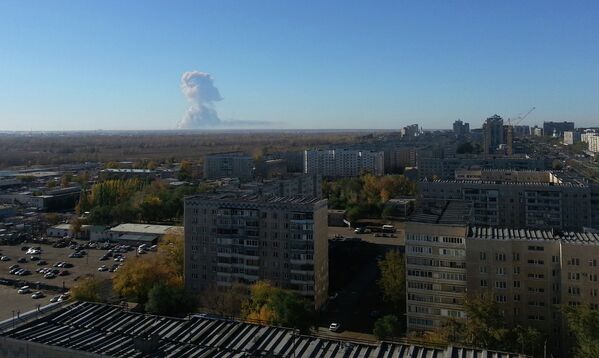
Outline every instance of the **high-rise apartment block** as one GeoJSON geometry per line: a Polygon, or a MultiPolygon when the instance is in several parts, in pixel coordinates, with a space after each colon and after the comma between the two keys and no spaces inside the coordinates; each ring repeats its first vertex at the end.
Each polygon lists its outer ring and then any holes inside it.
{"type": "Polygon", "coordinates": [[[460,120],[456,120],[453,124],[453,131],[456,138],[462,138],[470,134],[470,127],[469,123],[464,123],[464,122],[460,120]]]}
{"type": "Polygon", "coordinates": [[[546,136],[561,137],[565,131],[574,131],[574,122],[569,122],[566,121],[562,122],[543,122],[543,134],[546,136]]]}
{"type": "Polygon", "coordinates": [[[581,141],[581,136],[580,132],[574,131],[564,131],[563,134],[563,144],[568,145],[572,145],[581,141]]]}
{"type": "Polygon", "coordinates": [[[254,162],[252,157],[239,152],[235,152],[231,153],[223,153],[206,155],[204,159],[204,178],[207,179],[232,178],[238,178],[243,181],[251,180],[253,177],[254,162]]]}
{"type": "Polygon", "coordinates": [[[492,154],[496,152],[498,148],[501,144],[505,144],[503,120],[501,117],[496,114],[488,118],[487,118],[483,126],[484,138],[484,154],[492,154]]]}
{"type": "Polygon", "coordinates": [[[304,158],[304,173],[310,174],[320,175],[324,177],[350,177],[359,176],[365,173],[370,173],[376,175],[384,175],[384,154],[381,152],[366,150],[342,149],[333,149],[331,150],[306,150],[304,158]]]}
{"type": "Polygon", "coordinates": [[[581,134],[581,141],[587,143],[588,147],[589,152],[599,153],[599,134],[595,132],[589,132],[587,133],[581,134]]]}
{"type": "Polygon", "coordinates": [[[528,228],[570,230],[579,230],[596,225],[592,219],[592,210],[599,210],[592,204],[593,186],[584,179],[572,176],[567,172],[483,170],[482,171],[458,172],[458,179],[450,180],[424,180],[419,183],[421,199],[438,200],[464,200],[473,203],[473,223],[482,226],[495,226],[511,228],[528,228]]]}
{"type": "Polygon", "coordinates": [[[204,194],[185,198],[185,248],[184,269],[185,285],[188,290],[198,293],[210,287],[228,287],[236,283],[251,284],[259,280],[267,280],[279,287],[292,290],[301,295],[314,301],[315,307],[319,307],[327,301],[328,287],[327,201],[308,197],[269,197],[254,195],[216,194],[204,194]]]}

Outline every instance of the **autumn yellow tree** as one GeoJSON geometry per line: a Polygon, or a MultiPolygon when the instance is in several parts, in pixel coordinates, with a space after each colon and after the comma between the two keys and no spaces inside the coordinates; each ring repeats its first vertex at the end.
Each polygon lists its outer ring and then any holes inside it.
{"type": "Polygon", "coordinates": [[[103,302],[104,300],[101,296],[102,289],[102,285],[101,280],[93,276],[88,276],[78,281],[75,286],[72,287],[70,291],[73,299],[75,300],[93,302],[103,302]]]}
{"type": "Polygon", "coordinates": [[[174,266],[164,262],[163,258],[159,255],[147,255],[139,257],[133,258],[118,270],[113,279],[113,288],[119,295],[142,304],[147,301],[148,294],[155,284],[159,282],[170,287],[182,287],[183,282],[181,277],[175,270],[174,266]]]}
{"type": "Polygon", "coordinates": [[[183,229],[175,228],[172,229],[160,240],[158,248],[158,255],[164,263],[166,265],[170,266],[170,270],[176,274],[177,278],[182,280],[183,276],[184,260],[184,234],[183,229]]]}

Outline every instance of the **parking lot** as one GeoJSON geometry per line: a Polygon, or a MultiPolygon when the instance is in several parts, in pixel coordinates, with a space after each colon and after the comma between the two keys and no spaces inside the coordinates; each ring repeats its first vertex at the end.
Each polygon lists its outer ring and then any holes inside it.
{"type": "MultiPolygon", "coordinates": [[[[101,279],[110,279],[114,273],[107,271],[99,271],[98,268],[105,264],[109,268],[116,264],[113,257],[101,261],[100,258],[108,251],[104,249],[85,248],[86,255],[80,258],[68,258],[75,250],[68,247],[56,248],[49,244],[25,244],[14,246],[0,246],[0,256],[8,256],[10,261],[0,261],[0,280],[21,280],[29,283],[32,293],[27,294],[17,294],[17,288],[23,284],[17,283],[0,285],[0,320],[12,317],[13,311],[26,312],[49,303],[51,298],[57,295],[62,291],[70,288],[81,278],[91,274],[101,279]],[[31,255],[27,255],[22,249],[23,246],[41,247],[40,261],[31,261],[31,255]],[[69,272],[63,276],[57,275],[53,278],[45,278],[43,273],[39,273],[35,271],[42,268],[49,268],[69,272]],[[9,273],[9,266],[18,265],[24,269],[29,270],[31,274],[20,276],[9,273]],[[46,295],[42,298],[34,299],[30,296],[38,289],[37,282],[43,285],[49,285],[55,287],[40,290],[46,295]],[[73,267],[61,268],[52,267],[59,262],[68,262],[73,267]],[[20,258],[26,258],[28,262],[22,263],[16,262],[20,258]],[[38,265],[41,260],[46,261],[46,264],[38,265]]],[[[123,264],[130,258],[137,256],[137,250],[121,253],[125,257],[123,264]]],[[[79,244],[87,244],[83,240],[79,244]]]]}
{"type": "Polygon", "coordinates": [[[400,246],[405,245],[405,231],[402,224],[395,224],[396,232],[391,235],[386,233],[383,237],[381,233],[363,233],[361,234],[355,233],[355,229],[346,227],[335,227],[329,226],[328,231],[328,235],[329,239],[335,239],[346,238],[344,239],[358,238],[363,241],[379,245],[400,246]]]}

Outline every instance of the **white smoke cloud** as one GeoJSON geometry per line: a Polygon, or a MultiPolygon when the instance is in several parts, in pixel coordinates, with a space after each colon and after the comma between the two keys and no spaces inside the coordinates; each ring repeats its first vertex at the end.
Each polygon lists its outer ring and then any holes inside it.
{"type": "Polygon", "coordinates": [[[182,129],[203,128],[220,126],[222,122],[217,113],[214,107],[214,102],[221,101],[222,98],[218,90],[214,85],[212,76],[207,73],[196,71],[190,71],[183,73],[181,79],[181,90],[189,102],[190,106],[184,116],[179,122],[177,127],[182,129]]]}

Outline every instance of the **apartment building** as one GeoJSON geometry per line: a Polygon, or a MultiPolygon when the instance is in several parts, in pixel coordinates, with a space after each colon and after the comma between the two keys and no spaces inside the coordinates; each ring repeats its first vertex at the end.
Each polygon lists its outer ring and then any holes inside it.
{"type": "Polygon", "coordinates": [[[467,202],[460,201],[440,201],[424,203],[419,207],[406,224],[405,230],[406,234],[405,254],[406,270],[407,326],[409,331],[425,331],[441,327],[445,319],[465,317],[463,305],[466,291],[466,246],[465,239],[467,235],[469,218],[471,209],[467,202]]]}
{"type": "Polygon", "coordinates": [[[311,174],[320,175],[324,177],[350,177],[359,176],[365,173],[370,173],[376,175],[384,175],[384,156],[383,152],[372,151],[368,150],[344,149],[333,149],[331,150],[306,150],[304,154],[304,173],[311,174]]]}
{"type": "Polygon", "coordinates": [[[592,210],[597,210],[591,206],[591,185],[585,180],[564,172],[505,171],[483,170],[480,178],[464,178],[464,172],[457,172],[461,179],[447,180],[424,180],[419,182],[421,199],[434,200],[465,200],[473,203],[473,224],[483,226],[494,226],[512,228],[528,228],[570,230],[582,230],[586,227],[593,227],[592,210]]]}
{"type": "Polygon", "coordinates": [[[230,153],[225,153],[206,155],[204,158],[204,178],[207,179],[230,178],[238,178],[243,181],[251,180],[253,177],[254,162],[252,157],[239,152],[234,152],[230,153]]]}
{"type": "Polygon", "coordinates": [[[317,308],[326,302],[328,291],[327,201],[309,197],[270,197],[229,193],[225,194],[204,194],[185,198],[185,287],[192,292],[199,292],[213,286],[228,287],[235,283],[251,284],[259,280],[268,280],[278,287],[292,290],[303,296],[312,300],[317,308]]]}
{"type": "Polygon", "coordinates": [[[558,336],[563,334],[563,324],[558,305],[564,304],[574,306],[584,304],[599,310],[599,233],[563,232],[547,230],[519,230],[470,226],[451,226],[438,224],[411,222],[406,227],[407,308],[408,330],[423,331],[440,327],[447,317],[464,317],[464,301],[468,295],[491,294],[499,306],[507,324],[511,326],[519,325],[532,326],[544,332],[558,336]]]}
{"type": "Polygon", "coordinates": [[[430,179],[434,178],[450,180],[454,178],[456,170],[461,169],[469,169],[473,168],[484,169],[525,170],[546,170],[551,169],[551,161],[546,159],[541,159],[510,157],[489,158],[467,157],[460,156],[455,158],[435,157],[419,155],[417,160],[419,172],[422,179],[426,178],[430,179]]]}
{"type": "Polygon", "coordinates": [[[587,143],[588,145],[588,150],[595,153],[599,152],[599,134],[598,134],[594,132],[587,132],[589,133],[585,133],[581,134],[581,141],[587,143]]]}
{"type": "Polygon", "coordinates": [[[396,173],[400,172],[406,167],[413,167],[417,165],[417,149],[414,147],[394,147],[390,148],[385,148],[384,153],[384,168],[386,173],[396,173]]]}
{"type": "Polygon", "coordinates": [[[551,122],[543,122],[543,134],[546,136],[561,137],[565,131],[574,131],[575,126],[574,122],[569,122],[565,121],[561,122],[555,122],[549,121],[551,122]]]}
{"type": "Polygon", "coordinates": [[[563,134],[563,144],[566,145],[572,145],[581,141],[581,133],[576,131],[564,131],[563,134]]]}

